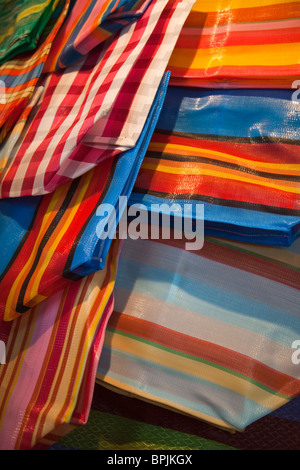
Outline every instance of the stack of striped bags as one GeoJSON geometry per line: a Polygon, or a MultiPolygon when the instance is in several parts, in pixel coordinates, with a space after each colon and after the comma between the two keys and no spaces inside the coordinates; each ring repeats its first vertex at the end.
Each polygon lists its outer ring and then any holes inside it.
{"type": "Polygon", "coordinates": [[[300,6],[299,1],[267,0],[221,0],[30,0],[14,2],[3,0],[0,7],[0,285],[0,449],[19,450],[48,449],[63,436],[70,435],[87,424],[98,386],[175,413],[232,433],[239,433],[258,421],[296,401],[300,394],[300,154],[298,131],[300,118],[300,6]],[[154,204],[166,216],[171,206],[176,207],[169,237],[122,237],[118,226],[128,209],[118,201],[128,199],[130,208],[152,214],[154,204]],[[187,205],[193,209],[185,221],[204,229],[203,245],[193,250],[176,233],[176,221],[187,205]],[[104,207],[108,224],[116,213],[116,224],[107,237],[107,224],[100,223],[104,207]]]}

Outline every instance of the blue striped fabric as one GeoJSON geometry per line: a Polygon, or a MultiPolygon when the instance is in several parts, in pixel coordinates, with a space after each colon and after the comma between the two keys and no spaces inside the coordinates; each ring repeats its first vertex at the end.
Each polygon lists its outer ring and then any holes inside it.
{"type": "Polygon", "coordinates": [[[262,247],[205,237],[203,249],[196,253],[185,250],[183,241],[126,240],[121,253],[116,283],[114,312],[108,324],[104,345],[98,368],[97,382],[117,391],[200,419],[222,428],[241,430],[298,397],[300,392],[300,368],[292,359],[295,350],[292,343],[300,337],[299,307],[300,297],[300,240],[294,243],[292,252],[289,248],[262,247]]]}
{"type": "Polygon", "coordinates": [[[300,179],[299,152],[299,117],[300,103],[292,100],[292,90],[261,90],[257,89],[229,90],[210,90],[169,86],[164,106],[130,199],[131,204],[145,205],[150,211],[151,204],[176,203],[183,209],[186,202],[194,205],[194,218],[196,204],[203,204],[206,234],[241,241],[271,245],[290,246],[300,235],[299,184],[300,179]]]}

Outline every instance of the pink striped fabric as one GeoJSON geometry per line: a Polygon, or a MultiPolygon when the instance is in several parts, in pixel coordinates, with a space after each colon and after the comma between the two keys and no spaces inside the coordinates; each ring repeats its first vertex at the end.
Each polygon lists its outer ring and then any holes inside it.
{"type": "Polygon", "coordinates": [[[43,442],[43,446],[59,428],[69,431],[69,425],[76,426],[85,424],[88,419],[96,376],[96,371],[102,348],[107,323],[113,309],[113,293],[118,261],[121,245],[117,240],[112,245],[105,269],[73,283],[62,291],[56,293],[46,301],[33,308],[22,317],[10,322],[1,322],[0,339],[6,344],[6,365],[1,365],[0,374],[0,450],[29,450],[43,442]]]}
{"type": "Polygon", "coordinates": [[[45,194],[53,191],[62,184],[83,174],[102,160],[134,146],[141,132],[168,61],[183,24],[195,0],[153,0],[140,20],[126,27],[110,40],[106,41],[100,48],[96,48],[72,67],[45,77],[43,94],[25,126],[13,133],[14,145],[8,140],[6,147],[13,147],[9,155],[6,155],[6,164],[0,178],[0,198],[45,194]]]}

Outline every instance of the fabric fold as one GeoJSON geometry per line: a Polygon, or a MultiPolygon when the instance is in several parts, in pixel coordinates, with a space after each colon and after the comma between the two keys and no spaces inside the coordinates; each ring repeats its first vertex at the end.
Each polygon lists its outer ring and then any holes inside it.
{"type": "Polygon", "coordinates": [[[73,428],[84,424],[88,419],[94,387],[96,370],[103,343],[103,337],[106,325],[113,308],[113,292],[120,246],[119,241],[115,241],[111,248],[105,269],[71,284],[62,291],[56,293],[46,301],[29,311],[22,317],[11,322],[1,323],[0,338],[6,345],[6,364],[1,366],[0,381],[0,448],[4,450],[30,450],[61,427],[73,428]]]}
{"type": "Polygon", "coordinates": [[[300,182],[299,149],[299,102],[292,101],[292,90],[205,90],[194,88],[169,86],[162,112],[137,179],[129,204],[145,205],[150,211],[152,204],[175,204],[183,210],[186,203],[204,206],[205,234],[254,243],[288,246],[299,237],[300,221],[299,202],[300,182]]]}
{"type": "Polygon", "coordinates": [[[0,29],[0,65],[19,54],[34,50],[49,20],[58,4],[58,0],[27,0],[17,1],[12,5],[11,1],[5,1],[1,2],[0,13],[1,20],[0,29]]]}
{"type": "Polygon", "coordinates": [[[108,251],[115,234],[116,229],[125,207],[119,205],[120,195],[129,198],[138,172],[159,116],[166,92],[169,75],[165,74],[142,132],[136,146],[116,159],[110,158],[84,175],[61,187],[49,195],[26,198],[13,198],[3,199],[0,203],[0,228],[1,247],[0,284],[1,293],[0,304],[0,320],[12,320],[70,283],[104,268],[108,251]],[[106,233],[106,227],[101,224],[101,204],[114,218],[111,226],[111,233],[106,233]]]}
{"type": "Polygon", "coordinates": [[[293,343],[300,335],[299,309],[300,291],[299,251],[300,245],[298,241],[290,248],[275,248],[239,243],[206,237],[203,248],[198,252],[187,251],[183,240],[125,240],[120,259],[115,291],[115,307],[108,325],[97,374],[97,382],[118,391],[191,416],[226,430],[242,430],[259,419],[280,408],[298,396],[300,392],[299,366],[292,359],[295,352],[293,343]]]}
{"type": "MultiPolygon", "coordinates": [[[[25,122],[28,116],[30,108],[30,102],[33,97],[43,70],[44,65],[51,48],[52,43],[62,24],[67,14],[70,4],[70,0],[55,0],[52,4],[53,13],[41,35],[34,51],[21,54],[9,60],[5,61],[0,66],[0,144],[5,143],[8,139],[14,143],[19,131],[19,127],[25,122]]],[[[1,174],[6,165],[8,156],[6,147],[5,152],[0,151],[0,180],[1,174]]]]}
{"type": "Polygon", "coordinates": [[[12,151],[8,141],[5,146],[11,150],[9,155],[4,154],[1,148],[0,157],[6,164],[1,174],[0,189],[1,198],[39,195],[52,192],[62,184],[83,174],[110,156],[116,156],[121,152],[135,146],[144,126],[181,27],[195,0],[183,2],[176,0],[153,0],[140,19],[124,28],[74,65],[60,72],[52,73],[45,77],[43,96],[40,100],[40,105],[28,120],[28,125],[22,128],[18,139],[18,130],[13,133],[14,145],[12,151]],[[93,150],[86,155],[86,145],[93,150]]]}

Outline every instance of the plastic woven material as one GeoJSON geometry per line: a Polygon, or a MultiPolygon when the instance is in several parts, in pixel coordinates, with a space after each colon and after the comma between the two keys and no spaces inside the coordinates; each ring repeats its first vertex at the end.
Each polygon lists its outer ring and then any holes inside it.
{"type": "Polygon", "coordinates": [[[299,365],[293,361],[293,342],[299,338],[299,302],[300,298],[299,251],[300,245],[298,241],[289,249],[266,247],[230,242],[222,242],[218,239],[206,238],[202,249],[197,252],[186,251],[184,240],[126,240],[121,254],[115,292],[115,310],[108,325],[97,374],[97,381],[127,394],[191,416],[228,430],[241,430],[296,398],[300,392],[299,365]]]}
{"type": "Polygon", "coordinates": [[[112,450],[122,445],[125,450],[138,444],[140,449],[146,450],[148,444],[156,445],[158,449],[171,436],[175,436],[170,431],[178,431],[176,445],[181,448],[185,446],[195,450],[209,450],[216,449],[217,445],[221,445],[220,449],[255,450],[298,450],[300,445],[300,421],[295,418],[299,416],[300,404],[299,398],[280,408],[280,418],[277,411],[272,413],[252,424],[243,432],[230,433],[193,418],[154,405],[146,402],[125,396],[96,384],[92,403],[91,422],[87,422],[87,426],[70,432],[67,436],[57,439],[50,449],[56,450],[88,449],[94,446],[100,450],[105,445],[111,445],[112,450]],[[143,444],[139,438],[141,423],[150,430],[155,432],[155,437],[152,433],[143,444]],[[130,431],[125,439],[119,432],[116,425],[118,422],[127,426],[130,431]],[[110,424],[109,431],[104,425],[110,424]],[[164,435],[168,438],[163,440],[164,435]]]}
{"type": "Polygon", "coordinates": [[[0,154],[0,179],[3,170],[7,163],[7,159],[10,153],[11,146],[16,142],[16,136],[18,136],[28,117],[40,93],[39,88],[42,72],[54,39],[62,24],[67,14],[70,4],[69,0],[57,0],[51,4],[54,10],[36,45],[35,50],[18,55],[1,63],[0,68],[0,143],[2,144],[0,154]],[[8,146],[6,143],[9,136],[10,137],[8,146]],[[17,122],[20,125],[14,128],[17,122]],[[13,132],[12,136],[9,134],[13,132]]]}
{"type": "Polygon", "coordinates": [[[299,46],[300,40],[299,25],[300,7],[298,1],[280,0],[251,0],[246,3],[242,0],[197,0],[184,26],[169,62],[169,67],[172,73],[172,85],[220,88],[281,88],[290,89],[292,82],[298,79],[300,74],[299,55],[299,46]]]}
{"type": "Polygon", "coordinates": [[[151,204],[161,204],[166,203],[181,215],[186,202],[193,205],[196,214],[196,204],[204,204],[205,234],[254,243],[289,246],[299,235],[300,222],[299,201],[300,188],[299,143],[299,117],[300,103],[292,100],[292,92],[288,90],[239,90],[223,91],[169,87],[162,112],[135,185],[130,203],[143,205],[151,209],[151,204]]]}
{"type": "Polygon", "coordinates": [[[44,29],[58,4],[58,0],[26,0],[16,1],[12,4],[10,0],[1,1],[0,12],[1,21],[0,28],[0,64],[19,54],[35,49],[37,44],[44,29]]]}
{"type": "Polygon", "coordinates": [[[0,202],[1,231],[0,236],[3,251],[0,268],[1,278],[0,320],[11,320],[27,311],[70,283],[104,268],[112,237],[101,237],[104,227],[98,230],[98,225],[101,219],[96,212],[100,204],[109,204],[111,213],[115,206],[117,211],[120,196],[129,196],[159,115],[165,94],[168,77],[167,73],[155,99],[143,130],[135,147],[123,153],[119,159],[108,159],[89,172],[58,189],[51,194],[41,197],[5,199],[0,202]]]}
{"type": "Polygon", "coordinates": [[[84,428],[73,431],[65,437],[60,440],[58,444],[53,447],[53,449],[60,448],[56,446],[69,447],[84,450],[172,450],[189,450],[194,449],[203,450],[207,449],[214,450],[227,450],[232,448],[224,444],[215,442],[190,434],[126,418],[111,413],[95,412],[93,409],[90,414],[88,422],[84,428]]]}

